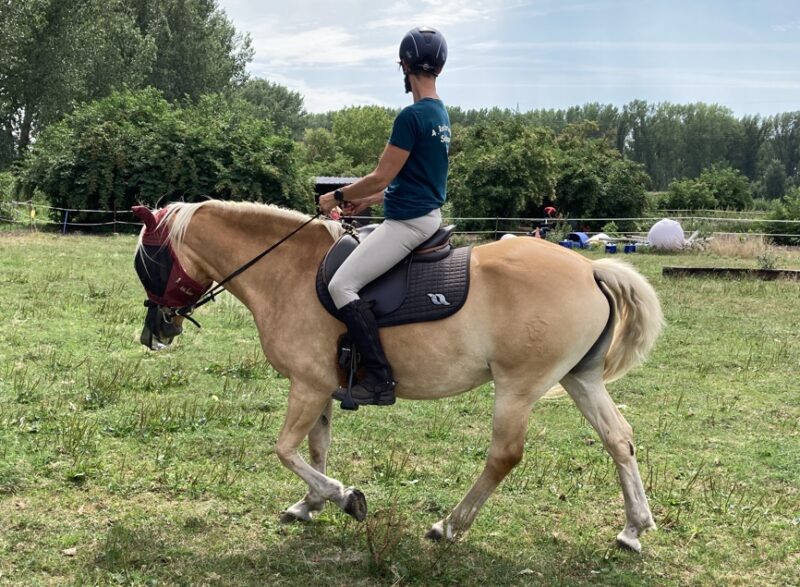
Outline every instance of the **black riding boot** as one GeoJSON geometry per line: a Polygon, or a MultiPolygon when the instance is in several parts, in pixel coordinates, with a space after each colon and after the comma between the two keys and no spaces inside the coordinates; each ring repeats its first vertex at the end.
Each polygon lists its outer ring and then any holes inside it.
{"type": "MultiPolygon", "coordinates": [[[[350,338],[361,357],[361,363],[366,372],[365,376],[352,386],[351,392],[352,400],[358,405],[391,405],[395,403],[394,389],[395,385],[391,368],[384,353],[380,340],[377,322],[371,308],[371,304],[359,299],[339,308],[339,317],[346,324],[350,338]]],[[[347,388],[338,388],[332,396],[340,401],[346,400],[347,388]]]]}

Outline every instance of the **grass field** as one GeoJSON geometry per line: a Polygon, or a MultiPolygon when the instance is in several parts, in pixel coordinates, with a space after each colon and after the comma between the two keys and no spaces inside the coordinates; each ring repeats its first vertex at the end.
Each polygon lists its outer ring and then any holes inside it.
{"type": "MultiPolygon", "coordinates": [[[[491,385],[450,400],[334,414],[330,474],[366,492],[371,516],[360,525],[330,505],[313,524],[284,526],[277,523],[280,511],[301,497],[305,486],[279,464],[274,449],[289,384],[264,362],[249,313],[227,294],[198,312],[202,330],[191,327],[170,350],[152,354],[137,343],[144,314],[143,293],[132,268],[134,237],[89,237],[2,233],[0,241],[0,584],[12,585],[800,585],[800,285],[796,282],[668,280],[661,277],[662,265],[712,265],[722,261],[709,255],[626,255],[652,281],[663,302],[668,326],[649,362],[609,388],[636,433],[642,475],[659,529],[644,536],[642,555],[616,549],[614,538],[625,522],[615,470],[592,430],[569,399],[539,402],[531,416],[525,458],[484,507],[469,535],[455,544],[432,544],[423,539],[425,531],[459,501],[483,466],[490,432],[491,385]]],[[[783,252],[777,266],[800,268],[800,254],[783,252]]],[[[756,266],[753,260],[724,259],[725,265],[756,266]]]]}

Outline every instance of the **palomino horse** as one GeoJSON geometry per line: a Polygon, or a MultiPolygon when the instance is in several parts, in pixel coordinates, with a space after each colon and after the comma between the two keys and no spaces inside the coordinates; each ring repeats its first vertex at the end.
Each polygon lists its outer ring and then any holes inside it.
{"type": "MultiPolygon", "coordinates": [[[[381,329],[381,337],[397,381],[396,396],[411,400],[436,399],[459,394],[494,379],[495,387],[492,439],[485,468],[469,492],[448,516],[433,525],[426,537],[452,539],[469,528],[480,508],[522,456],[531,405],[560,382],[597,432],[616,465],[624,496],[626,525],[617,537],[619,544],[640,552],[640,535],[654,525],[637,466],[631,428],[608,395],[605,385],[642,362],[660,333],[663,318],[659,302],[651,285],[628,264],[612,260],[593,261],[541,239],[517,238],[475,247],[470,260],[470,289],[462,310],[447,319],[381,329]]],[[[310,520],[329,500],[360,521],[367,515],[364,494],[326,475],[326,459],[331,437],[332,392],[338,385],[336,342],[345,327],[322,308],[314,288],[317,268],[342,227],[329,221],[314,220],[258,262],[224,286],[252,311],[267,360],[290,380],[287,412],[275,449],[281,462],[309,485],[307,494],[283,513],[282,521],[310,520]],[[299,455],[298,448],[308,437],[310,465],[299,455]]],[[[311,218],[299,213],[266,205],[212,201],[193,204],[175,204],[157,212],[158,222],[149,210],[141,207],[136,214],[146,221],[143,238],[157,229],[167,238],[184,275],[204,286],[220,280],[311,218]]],[[[189,291],[195,302],[203,291],[189,291]]]]}

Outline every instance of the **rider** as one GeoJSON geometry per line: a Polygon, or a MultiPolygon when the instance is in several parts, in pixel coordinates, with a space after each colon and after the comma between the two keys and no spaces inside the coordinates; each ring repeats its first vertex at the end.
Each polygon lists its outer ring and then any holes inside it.
{"type": "MultiPolygon", "coordinates": [[[[319,205],[326,215],[338,205],[349,215],[356,215],[370,205],[383,202],[385,219],[348,257],[330,281],[329,291],[350,336],[361,355],[366,375],[351,388],[352,397],[356,404],[390,405],[395,403],[393,374],[381,344],[372,304],[359,298],[359,290],[398,263],[416,247],[434,234],[441,225],[440,207],[445,203],[450,137],[450,126],[448,114],[436,91],[436,78],[444,66],[447,55],[447,45],[442,33],[430,27],[420,27],[409,31],[401,41],[399,52],[406,93],[412,92],[414,103],[402,110],[395,120],[387,145],[375,170],[357,182],[320,196],[319,205]]],[[[347,390],[339,387],[332,396],[341,402],[347,390]]]]}

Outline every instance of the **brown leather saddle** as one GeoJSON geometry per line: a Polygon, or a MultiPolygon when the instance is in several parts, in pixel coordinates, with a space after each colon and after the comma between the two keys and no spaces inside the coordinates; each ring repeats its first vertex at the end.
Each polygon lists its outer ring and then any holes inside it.
{"type": "MultiPolygon", "coordinates": [[[[467,296],[469,285],[469,263],[471,247],[453,248],[450,239],[456,225],[449,225],[442,228],[386,273],[365,286],[359,293],[362,299],[373,302],[373,310],[380,326],[389,326],[442,319],[455,313],[463,306],[467,296]]],[[[337,317],[337,311],[328,291],[328,285],[335,272],[361,241],[368,236],[378,225],[368,225],[340,237],[327,253],[318,270],[316,284],[319,300],[330,314],[337,317]]]]}

